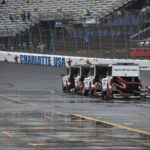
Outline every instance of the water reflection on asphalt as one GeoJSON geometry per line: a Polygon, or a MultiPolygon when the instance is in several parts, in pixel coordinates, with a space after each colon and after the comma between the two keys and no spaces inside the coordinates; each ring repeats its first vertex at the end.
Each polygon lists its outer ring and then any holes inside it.
{"type": "MultiPolygon", "coordinates": [[[[8,102],[4,104],[5,108],[7,104],[11,111],[0,111],[0,149],[5,150],[21,150],[19,149],[27,150],[31,150],[35,149],[40,150],[98,150],[108,150],[112,149],[117,150],[128,150],[132,149],[137,150],[150,150],[150,137],[148,136],[132,132],[108,125],[97,123],[74,117],[69,113],[63,113],[55,111],[54,107],[60,109],[62,104],[64,105],[71,104],[73,108],[75,106],[71,103],[76,103],[79,105],[91,103],[93,105],[97,105],[96,102],[105,103],[98,98],[86,98],[82,96],[77,96],[75,99],[75,95],[68,95],[60,93],[56,94],[58,92],[48,93],[49,92],[41,93],[36,93],[36,94],[24,92],[20,92],[15,95],[9,95],[5,92],[5,96],[1,97],[1,104],[3,101],[8,102]],[[19,101],[15,104],[15,99],[19,101]]],[[[113,105],[114,101],[109,103],[113,105]]]]}
{"type": "MultiPolygon", "coordinates": [[[[0,150],[133,150],[150,150],[150,136],[145,135],[118,128],[95,122],[77,118],[70,115],[73,113],[78,113],[104,119],[109,119],[117,122],[121,121],[129,125],[136,125],[140,123],[141,127],[149,130],[149,119],[150,101],[124,100],[102,101],[102,99],[98,97],[85,97],[80,95],[76,95],[72,93],[63,93],[61,87],[61,78],[60,74],[66,69],[58,67],[58,68],[47,66],[48,67],[33,65],[27,65],[8,63],[0,63],[1,72],[0,75],[0,144],[0,150]]],[[[146,85],[150,85],[150,79],[149,81],[150,71],[142,72],[141,76],[141,80],[146,85]]]]}

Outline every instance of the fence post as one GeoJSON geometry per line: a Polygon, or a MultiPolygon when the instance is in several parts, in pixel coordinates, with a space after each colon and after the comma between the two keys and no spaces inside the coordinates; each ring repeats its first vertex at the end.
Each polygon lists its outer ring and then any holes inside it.
{"type": "MultiPolygon", "coordinates": [[[[61,26],[63,38],[63,41],[65,56],[67,51],[66,50],[66,45],[65,36],[65,32],[64,31],[65,25],[63,24],[62,28],[61,26]]],[[[64,18],[62,19],[63,21],[64,24],[64,18]]]]}
{"type": "Polygon", "coordinates": [[[7,40],[8,42],[7,49],[10,50],[10,46],[9,48],[10,42],[9,35],[9,31],[6,24],[2,15],[0,15],[1,18],[6,29],[7,34],[8,36],[7,40]]]}
{"type": "Polygon", "coordinates": [[[20,31],[18,26],[16,22],[14,21],[16,28],[18,32],[17,34],[18,40],[19,44],[18,42],[19,50],[20,48],[22,52],[22,46],[21,39],[19,33],[20,35],[20,31]]]}
{"type": "Polygon", "coordinates": [[[111,34],[112,45],[113,51],[113,58],[115,58],[115,47],[113,34],[113,26],[111,22],[110,26],[111,34]]]}
{"type": "Polygon", "coordinates": [[[96,25],[98,32],[99,44],[100,54],[99,52],[100,56],[101,58],[102,56],[102,39],[100,33],[100,29],[101,29],[99,20],[99,16],[96,16],[96,25]]]}

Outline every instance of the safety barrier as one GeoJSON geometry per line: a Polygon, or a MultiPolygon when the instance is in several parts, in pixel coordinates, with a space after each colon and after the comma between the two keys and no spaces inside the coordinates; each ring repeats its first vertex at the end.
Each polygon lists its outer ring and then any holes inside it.
{"type": "Polygon", "coordinates": [[[136,60],[130,59],[110,59],[96,58],[78,57],[69,56],[53,55],[41,54],[23,53],[16,52],[0,51],[0,61],[5,62],[9,62],[25,64],[45,65],[50,66],[61,67],[65,67],[75,65],[80,65],[89,64],[87,65],[96,64],[106,64],[123,63],[136,63],[140,65],[141,70],[150,70],[150,60],[144,60],[134,59],[136,60]]]}

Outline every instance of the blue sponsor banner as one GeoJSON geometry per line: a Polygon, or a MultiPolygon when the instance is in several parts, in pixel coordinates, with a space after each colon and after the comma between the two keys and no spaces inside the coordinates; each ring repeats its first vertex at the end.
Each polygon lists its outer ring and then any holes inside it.
{"type": "Polygon", "coordinates": [[[63,57],[53,57],[43,56],[27,55],[20,55],[20,63],[23,64],[33,64],[42,65],[53,66],[60,67],[64,67],[66,66],[65,62],[65,58],[63,57]]]}

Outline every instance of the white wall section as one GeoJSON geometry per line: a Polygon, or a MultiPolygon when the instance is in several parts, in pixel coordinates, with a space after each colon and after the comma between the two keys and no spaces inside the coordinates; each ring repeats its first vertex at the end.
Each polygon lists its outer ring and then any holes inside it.
{"type": "Polygon", "coordinates": [[[5,62],[9,62],[25,64],[29,64],[44,65],[60,67],[64,67],[68,66],[84,64],[107,64],[124,63],[136,63],[140,65],[141,70],[150,70],[150,60],[141,60],[135,59],[137,60],[129,59],[110,59],[96,58],[78,57],[69,56],[53,55],[42,54],[24,53],[14,52],[0,51],[0,61],[5,62]]]}

